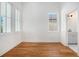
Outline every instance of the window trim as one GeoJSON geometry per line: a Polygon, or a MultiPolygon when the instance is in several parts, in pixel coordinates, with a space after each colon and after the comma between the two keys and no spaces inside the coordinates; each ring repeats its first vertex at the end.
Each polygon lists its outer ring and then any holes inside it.
{"type": "Polygon", "coordinates": [[[55,31],[52,30],[52,31],[49,30],[49,19],[48,22],[48,32],[55,32],[59,32],[59,25],[60,27],[59,18],[59,12],[57,11],[47,11],[49,12],[53,12],[57,14],[57,30],[55,31]]]}

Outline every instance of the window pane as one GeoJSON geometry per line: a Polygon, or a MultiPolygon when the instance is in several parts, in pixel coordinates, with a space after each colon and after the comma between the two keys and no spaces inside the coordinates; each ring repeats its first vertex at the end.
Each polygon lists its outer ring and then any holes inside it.
{"type": "Polygon", "coordinates": [[[1,31],[1,15],[0,17],[0,33],[1,31]]]}
{"type": "Polygon", "coordinates": [[[1,17],[1,32],[6,32],[6,17],[1,17]]]}
{"type": "Polygon", "coordinates": [[[16,8],[15,11],[15,29],[16,33],[18,31],[20,31],[20,13],[16,8]]]}
{"type": "Polygon", "coordinates": [[[11,6],[8,2],[7,5],[7,17],[11,17],[11,6]]]}
{"type": "Polygon", "coordinates": [[[18,29],[18,23],[17,25],[18,21],[18,15],[17,17],[18,12],[16,8],[15,11],[15,31],[18,31],[17,27],[18,29]]]}
{"type": "Polygon", "coordinates": [[[2,20],[2,22],[3,32],[6,32],[6,25],[7,27],[6,22],[6,17],[2,17],[3,22],[2,20]]]}
{"type": "Polygon", "coordinates": [[[11,7],[10,3],[7,3],[7,32],[11,32],[11,7]]]}
{"type": "Polygon", "coordinates": [[[1,23],[0,26],[1,24],[1,32],[6,32],[6,12],[7,14],[6,9],[6,3],[2,2],[1,5],[1,15],[0,19],[1,23]]]}
{"type": "Polygon", "coordinates": [[[20,31],[20,12],[18,10],[18,31],[20,31]]]}
{"type": "Polygon", "coordinates": [[[6,16],[6,3],[2,2],[1,5],[1,16],[6,16]]]}
{"type": "Polygon", "coordinates": [[[7,32],[11,32],[11,18],[7,17],[7,32]]]}
{"type": "Polygon", "coordinates": [[[57,14],[54,12],[49,12],[48,14],[48,18],[49,24],[48,22],[49,27],[49,31],[57,31],[58,30],[57,27],[57,14]]]}

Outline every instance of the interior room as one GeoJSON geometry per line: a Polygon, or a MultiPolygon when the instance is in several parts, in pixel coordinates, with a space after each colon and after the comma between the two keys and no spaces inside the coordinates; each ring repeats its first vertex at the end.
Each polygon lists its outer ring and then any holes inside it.
{"type": "Polygon", "coordinates": [[[3,57],[78,57],[79,55],[79,2],[0,2],[0,56],[3,57]]]}

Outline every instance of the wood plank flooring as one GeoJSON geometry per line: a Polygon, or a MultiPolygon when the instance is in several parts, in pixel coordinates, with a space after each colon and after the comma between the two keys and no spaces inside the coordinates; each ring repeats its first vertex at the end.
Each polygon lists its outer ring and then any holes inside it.
{"type": "Polygon", "coordinates": [[[67,47],[66,47],[60,43],[32,43],[28,42],[30,43],[23,42],[11,50],[7,52],[7,53],[2,56],[5,57],[74,57],[72,56],[76,57],[77,55],[74,51],[67,47]]]}

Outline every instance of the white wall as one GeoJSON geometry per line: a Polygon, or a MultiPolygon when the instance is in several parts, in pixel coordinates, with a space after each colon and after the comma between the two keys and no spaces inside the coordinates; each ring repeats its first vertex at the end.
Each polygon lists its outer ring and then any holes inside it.
{"type": "MultiPolygon", "coordinates": [[[[23,9],[23,38],[25,42],[60,42],[60,32],[58,32],[61,30],[59,29],[60,30],[56,32],[48,32],[48,11],[55,11],[59,14],[57,15],[60,16],[59,13],[60,15],[60,3],[42,3],[44,2],[40,3],[38,3],[32,2],[34,3],[29,2],[31,3],[25,3],[23,9]]],[[[58,21],[60,21],[60,19],[58,16],[58,21]]],[[[60,28],[60,25],[58,22],[58,24],[60,28]]]]}
{"type": "Polygon", "coordinates": [[[22,42],[21,38],[21,34],[19,33],[0,33],[0,56],[7,52],[8,51],[13,48],[17,45],[22,42]]]}
{"type": "MultiPolygon", "coordinates": [[[[0,56],[4,54],[8,51],[13,48],[17,45],[22,42],[22,36],[21,38],[22,34],[21,35],[22,30],[21,28],[21,31],[21,32],[17,32],[5,33],[0,33],[0,56]]],[[[21,8],[22,10],[22,6],[19,4],[14,3],[10,3],[16,8],[17,8],[22,12],[21,8]]],[[[12,30],[14,27],[15,26],[12,26],[12,30]]],[[[14,20],[13,17],[12,20],[14,20]]],[[[21,18],[21,20],[22,20],[22,19],[21,18]]],[[[14,24],[13,23],[13,25],[14,25],[14,24]]],[[[22,25],[22,24],[21,23],[21,25],[22,25]]]]}

